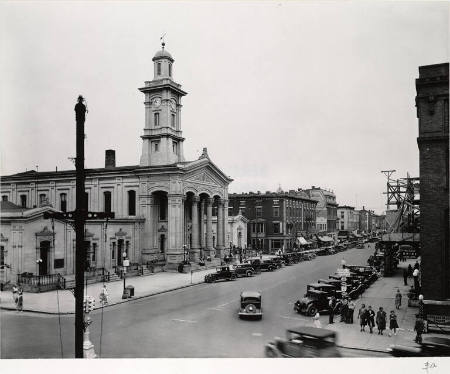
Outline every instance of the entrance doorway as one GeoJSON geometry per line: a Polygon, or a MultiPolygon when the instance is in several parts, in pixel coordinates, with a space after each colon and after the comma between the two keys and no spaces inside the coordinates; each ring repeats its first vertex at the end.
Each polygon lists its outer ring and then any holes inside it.
{"type": "Polygon", "coordinates": [[[40,258],[39,265],[39,275],[48,275],[49,273],[49,268],[48,264],[49,260],[50,242],[51,241],[44,241],[40,242],[40,248],[39,253],[40,255],[39,260],[40,258]]]}
{"type": "Polygon", "coordinates": [[[117,260],[117,264],[118,266],[122,266],[123,262],[124,243],[124,240],[122,239],[118,239],[117,260]]]}
{"type": "Polygon", "coordinates": [[[166,242],[165,234],[162,234],[160,237],[160,253],[165,253],[165,240],[166,242]]]}

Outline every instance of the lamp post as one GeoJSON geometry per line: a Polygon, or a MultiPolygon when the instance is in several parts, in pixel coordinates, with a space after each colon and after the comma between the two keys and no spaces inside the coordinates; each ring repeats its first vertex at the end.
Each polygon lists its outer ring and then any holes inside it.
{"type": "Polygon", "coordinates": [[[128,294],[126,291],[126,274],[127,268],[129,265],[129,261],[127,258],[127,253],[125,252],[124,251],[122,255],[123,259],[123,292],[122,299],[126,299],[128,298],[128,294]]]}

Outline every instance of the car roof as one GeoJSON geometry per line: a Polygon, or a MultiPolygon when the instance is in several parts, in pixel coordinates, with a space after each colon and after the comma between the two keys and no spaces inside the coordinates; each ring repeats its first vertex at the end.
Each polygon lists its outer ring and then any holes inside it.
{"type": "Polygon", "coordinates": [[[309,290],[308,293],[316,294],[319,295],[323,295],[327,294],[327,292],[318,290],[309,290]]]}
{"type": "Polygon", "coordinates": [[[259,298],[261,297],[261,293],[257,291],[242,291],[241,293],[241,297],[248,298],[246,297],[253,298],[259,298]]]}
{"type": "Polygon", "coordinates": [[[310,283],[312,284],[308,284],[308,286],[317,287],[325,287],[325,288],[327,287],[334,288],[334,286],[324,283],[310,283]]]}
{"type": "Polygon", "coordinates": [[[313,337],[318,338],[335,337],[336,333],[334,331],[322,328],[319,328],[307,326],[301,326],[297,327],[288,329],[289,332],[297,333],[299,334],[313,337]]]}

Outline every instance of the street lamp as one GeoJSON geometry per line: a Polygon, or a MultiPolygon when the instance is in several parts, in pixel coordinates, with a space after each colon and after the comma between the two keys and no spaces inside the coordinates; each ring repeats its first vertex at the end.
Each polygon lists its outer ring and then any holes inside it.
{"type": "Polygon", "coordinates": [[[129,265],[129,260],[125,257],[127,257],[127,253],[125,252],[124,251],[122,255],[123,257],[123,282],[124,280],[123,287],[123,292],[122,299],[127,299],[128,297],[128,295],[126,291],[126,270],[129,265]]]}

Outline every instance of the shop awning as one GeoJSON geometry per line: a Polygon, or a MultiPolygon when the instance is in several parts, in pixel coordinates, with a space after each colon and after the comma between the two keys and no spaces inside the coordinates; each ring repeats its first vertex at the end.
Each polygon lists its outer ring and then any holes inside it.
{"type": "Polygon", "coordinates": [[[308,245],[309,243],[302,237],[297,237],[297,239],[300,245],[308,245]]]}
{"type": "Polygon", "coordinates": [[[334,241],[331,237],[325,236],[321,236],[323,237],[318,236],[318,239],[322,242],[334,242],[334,241]]]}

